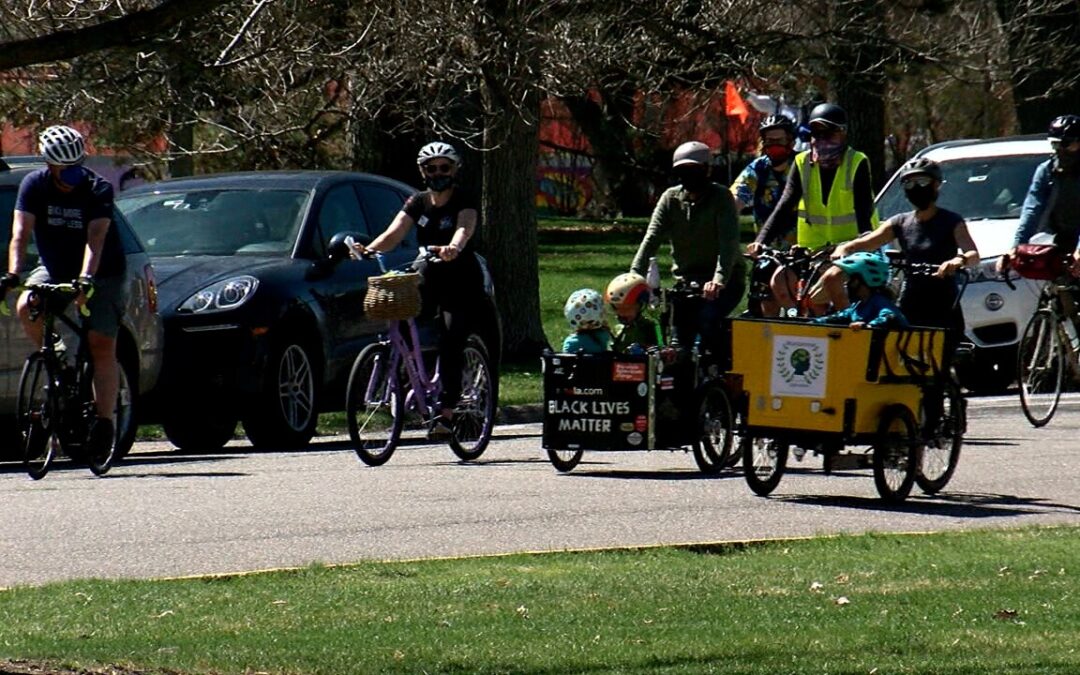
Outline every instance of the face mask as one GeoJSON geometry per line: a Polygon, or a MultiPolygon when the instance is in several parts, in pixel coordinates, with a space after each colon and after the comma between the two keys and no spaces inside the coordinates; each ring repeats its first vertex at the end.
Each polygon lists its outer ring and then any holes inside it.
{"type": "Polygon", "coordinates": [[[80,166],[70,166],[63,169],[59,172],[59,177],[60,181],[69,186],[77,186],[82,180],[85,175],[84,167],[80,166]]]}
{"type": "Polygon", "coordinates": [[[830,139],[820,138],[812,138],[811,142],[812,154],[812,158],[814,162],[824,167],[832,167],[838,165],[841,157],[846,148],[846,143],[830,139]]]}
{"type": "Polygon", "coordinates": [[[1059,147],[1055,152],[1058,165],[1063,171],[1071,171],[1076,169],[1080,164],[1080,152],[1071,152],[1059,147]]]}
{"type": "Polygon", "coordinates": [[[846,291],[849,298],[853,298],[857,297],[858,292],[862,285],[861,279],[857,277],[850,277],[846,283],[846,291]]]}
{"type": "Polygon", "coordinates": [[[704,188],[708,180],[706,171],[702,168],[694,168],[692,169],[683,169],[678,171],[676,175],[684,189],[691,192],[698,192],[704,188]]]}
{"type": "Polygon", "coordinates": [[[454,177],[446,174],[437,174],[425,176],[425,183],[427,187],[436,192],[444,191],[452,186],[454,181],[454,177]]]}
{"type": "Polygon", "coordinates": [[[774,166],[783,164],[789,159],[791,152],[787,145],[779,144],[773,144],[764,146],[764,152],[774,166]]]}
{"type": "Polygon", "coordinates": [[[910,203],[919,210],[923,210],[927,208],[935,202],[937,196],[933,185],[921,186],[913,185],[910,187],[905,188],[905,194],[910,203]]]}

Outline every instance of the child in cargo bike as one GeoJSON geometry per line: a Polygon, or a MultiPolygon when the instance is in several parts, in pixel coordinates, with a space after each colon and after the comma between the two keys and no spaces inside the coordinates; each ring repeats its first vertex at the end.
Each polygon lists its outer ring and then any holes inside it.
{"type": "Polygon", "coordinates": [[[620,274],[610,282],[605,293],[605,300],[615,313],[618,321],[613,331],[613,350],[618,353],[635,353],[639,354],[652,347],[663,347],[663,340],[658,324],[644,315],[643,310],[651,299],[651,290],[645,278],[634,272],[620,274]]]}
{"type": "Polygon", "coordinates": [[[848,325],[855,330],[863,328],[904,328],[908,326],[907,320],[892,299],[887,286],[890,270],[887,260],[877,253],[860,252],[837,260],[832,263],[846,274],[846,292],[853,303],[845,309],[813,320],[815,324],[848,325]]]}
{"type": "Polygon", "coordinates": [[[594,289],[585,288],[572,292],[564,306],[564,314],[573,332],[563,340],[562,353],[572,353],[596,354],[610,351],[612,342],[612,335],[605,322],[603,297],[594,289]]]}

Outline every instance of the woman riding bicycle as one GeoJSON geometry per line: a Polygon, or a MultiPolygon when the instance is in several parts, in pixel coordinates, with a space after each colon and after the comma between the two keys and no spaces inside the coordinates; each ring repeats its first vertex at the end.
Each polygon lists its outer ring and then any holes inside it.
{"type": "Polygon", "coordinates": [[[420,271],[424,280],[421,288],[425,315],[437,309],[441,328],[438,348],[442,386],[439,403],[439,413],[431,423],[429,438],[445,438],[452,435],[453,413],[461,394],[464,347],[477,321],[474,308],[482,306],[484,295],[484,277],[471,240],[478,223],[477,200],[473,192],[456,185],[456,177],[462,163],[459,155],[451,145],[436,141],[422,147],[416,160],[427,189],[409,198],[386,231],[362,249],[374,252],[386,252],[395,248],[415,224],[420,246],[426,247],[441,260],[437,263],[425,265],[420,271]]]}

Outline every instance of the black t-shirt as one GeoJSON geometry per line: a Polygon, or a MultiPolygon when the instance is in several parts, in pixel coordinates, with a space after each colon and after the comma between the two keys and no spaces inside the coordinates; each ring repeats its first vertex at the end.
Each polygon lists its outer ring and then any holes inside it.
{"type": "MultiPolygon", "coordinates": [[[[431,190],[417,193],[410,197],[403,206],[403,211],[412,218],[416,224],[418,233],[418,243],[422,246],[443,246],[449,244],[458,225],[458,217],[461,211],[468,209],[478,210],[478,202],[473,192],[460,187],[455,187],[448,202],[441,206],[436,207],[431,204],[431,190]]],[[[465,245],[463,253],[470,253],[474,250],[472,237],[465,245]]]]}
{"type": "MultiPolygon", "coordinates": [[[[938,265],[958,256],[959,246],[955,234],[957,228],[963,221],[962,215],[940,208],[928,221],[919,221],[913,211],[894,216],[887,222],[905,257],[908,262],[938,265]]],[[[941,279],[919,275],[921,276],[906,276],[901,293],[901,309],[914,325],[940,325],[954,304],[957,293],[956,279],[949,278],[941,279]],[[909,310],[922,316],[918,322],[908,315],[909,310]]]]}
{"type": "MultiPolygon", "coordinates": [[[[86,169],[84,179],[70,192],[59,190],[47,167],[24,176],[16,201],[15,210],[32,214],[36,218],[33,233],[41,261],[55,282],[69,281],[79,277],[87,244],[89,222],[101,218],[113,218],[113,189],[109,181],[86,169]]],[[[125,260],[122,246],[115,225],[110,224],[103,247],[96,277],[107,278],[122,275],[125,270],[125,260]]]]}

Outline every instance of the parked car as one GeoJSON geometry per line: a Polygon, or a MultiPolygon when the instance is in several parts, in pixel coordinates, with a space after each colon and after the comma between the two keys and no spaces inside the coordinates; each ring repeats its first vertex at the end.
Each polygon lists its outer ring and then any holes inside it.
{"type": "MultiPolygon", "coordinates": [[[[941,164],[944,181],[938,205],[963,215],[980,253],[981,263],[973,272],[962,302],[967,338],[975,347],[973,358],[960,366],[960,381],[970,390],[987,393],[1000,393],[1015,381],[1017,345],[1023,330],[1035,309],[1041,283],[1011,275],[1015,290],[999,279],[995,269],[997,259],[1011,248],[1021,209],[1036,167],[1051,156],[1049,141],[1042,135],[983,140],[959,140],[932,145],[917,154],[941,164]]],[[[883,219],[912,208],[905,198],[897,173],[888,182],[876,200],[879,215],[883,219]]]]}
{"type": "MultiPolygon", "coordinates": [[[[138,237],[119,211],[114,211],[113,222],[118,231],[126,255],[129,298],[124,319],[118,335],[118,358],[122,368],[121,393],[133,403],[132,413],[117,431],[122,441],[120,448],[124,454],[134,442],[140,408],[145,396],[154,389],[161,368],[164,338],[162,321],[157,312],[157,294],[155,277],[150,259],[138,237]]],[[[14,426],[18,385],[24,361],[34,349],[13,311],[10,316],[0,316],[0,418],[0,427],[10,428],[14,426]]],[[[0,160],[0,238],[3,248],[0,259],[6,272],[13,211],[19,185],[26,174],[43,166],[39,157],[0,160]]],[[[37,265],[37,251],[31,243],[22,269],[27,272],[37,265]]],[[[6,301],[13,310],[15,295],[10,293],[6,301]]]]}
{"type": "MultiPolygon", "coordinates": [[[[250,441],[259,448],[294,448],[306,445],[314,433],[319,411],[343,410],[346,381],[356,355],[382,331],[385,323],[365,317],[362,306],[369,275],[380,273],[374,260],[331,259],[327,248],[334,234],[349,232],[368,242],[385,229],[413,190],[403,183],[362,173],[301,171],[236,173],[168,180],[126,191],[117,202],[144,241],[158,271],[160,305],[166,332],[166,352],[160,385],[147,419],[160,420],[170,441],[181,449],[219,449],[233,434],[239,419],[250,441]]],[[[492,292],[485,306],[480,336],[496,364],[501,350],[501,332],[492,292]]],[[[418,253],[415,230],[387,258],[388,265],[406,265],[418,253]]],[[[430,342],[434,327],[428,323],[424,334],[430,342]]]]}

